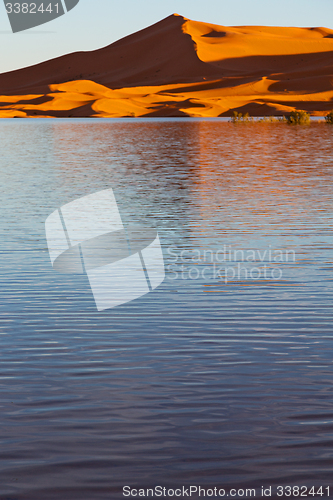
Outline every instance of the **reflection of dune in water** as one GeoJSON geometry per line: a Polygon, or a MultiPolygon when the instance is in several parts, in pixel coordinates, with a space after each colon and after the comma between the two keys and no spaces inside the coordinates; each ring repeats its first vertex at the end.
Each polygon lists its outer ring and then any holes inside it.
{"type": "MultiPolygon", "coordinates": [[[[245,245],[259,232],[267,233],[272,240],[280,234],[287,236],[285,228],[294,226],[297,235],[301,237],[304,231],[304,243],[306,243],[305,235],[312,228],[316,231],[323,223],[323,213],[328,213],[332,204],[332,199],[318,197],[318,192],[331,183],[330,158],[331,131],[327,127],[324,131],[320,124],[298,130],[278,124],[275,128],[264,124],[254,124],[250,127],[235,127],[231,124],[223,123],[200,122],[199,142],[200,146],[200,167],[194,180],[193,194],[200,216],[192,232],[192,239],[199,239],[208,231],[220,241],[239,240],[245,245]],[[316,156],[322,160],[319,168],[308,144],[317,144],[316,156]]],[[[288,230],[292,239],[292,232],[288,230]]]]}

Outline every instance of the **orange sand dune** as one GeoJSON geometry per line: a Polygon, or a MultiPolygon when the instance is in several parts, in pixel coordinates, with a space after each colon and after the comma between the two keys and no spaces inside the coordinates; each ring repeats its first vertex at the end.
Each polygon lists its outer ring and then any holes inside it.
{"type": "Polygon", "coordinates": [[[227,27],[192,21],[175,14],[147,28],[97,51],[73,53],[30,67],[0,75],[0,117],[80,117],[183,116],[206,117],[230,116],[233,111],[248,112],[254,116],[287,114],[294,110],[305,110],[314,115],[322,115],[333,108],[333,30],[322,28],[295,28],[252,26],[227,27]]]}

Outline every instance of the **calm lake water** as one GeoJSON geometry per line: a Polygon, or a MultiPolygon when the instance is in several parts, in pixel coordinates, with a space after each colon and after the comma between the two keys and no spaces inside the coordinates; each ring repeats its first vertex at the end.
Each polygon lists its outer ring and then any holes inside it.
{"type": "Polygon", "coordinates": [[[279,124],[234,124],[217,120],[174,119],[126,120],[1,120],[1,286],[0,290],[1,390],[0,500],[110,500],[123,498],[122,487],[151,488],[159,485],[171,488],[194,485],[209,488],[255,488],[259,498],[262,487],[272,486],[272,498],[277,498],[276,486],[330,487],[333,496],[333,358],[332,354],[333,224],[333,128],[323,123],[300,128],[279,124]],[[58,274],[51,267],[43,226],[47,217],[60,206],[79,197],[112,187],[124,221],[156,226],[165,252],[166,281],[152,293],[119,307],[98,313],[85,275],[58,274]],[[263,277],[264,264],[269,275],[263,277]]]}

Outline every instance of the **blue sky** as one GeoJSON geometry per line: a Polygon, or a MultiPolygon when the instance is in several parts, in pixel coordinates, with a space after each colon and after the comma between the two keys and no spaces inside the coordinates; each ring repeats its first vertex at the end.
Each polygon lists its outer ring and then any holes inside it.
{"type": "Polygon", "coordinates": [[[280,0],[274,3],[270,0],[169,0],[165,2],[158,0],[118,0],[80,0],[79,4],[69,13],[45,25],[20,33],[12,34],[4,5],[0,3],[0,40],[1,46],[0,73],[37,63],[64,54],[81,50],[91,50],[105,46],[122,37],[146,27],[175,12],[191,19],[224,25],[322,26],[333,29],[333,0],[280,0]]]}

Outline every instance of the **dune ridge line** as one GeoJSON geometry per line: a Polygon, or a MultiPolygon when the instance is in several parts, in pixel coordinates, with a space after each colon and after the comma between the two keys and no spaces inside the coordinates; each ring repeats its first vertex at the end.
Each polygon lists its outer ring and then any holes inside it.
{"type": "Polygon", "coordinates": [[[201,117],[231,116],[235,111],[256,116],[284,115],[296,110],[303,110],[320,117],[333,109],[333,30],[322,27],[299,28],[295,27],[245,26],[229,27],[193,21],[176,13],[153,25],[118,41],[104,48],[88,52],[79,52],[62,56],[27,68],[0,74],[0,117],[176,117],[180,116],[201,117]]]}

